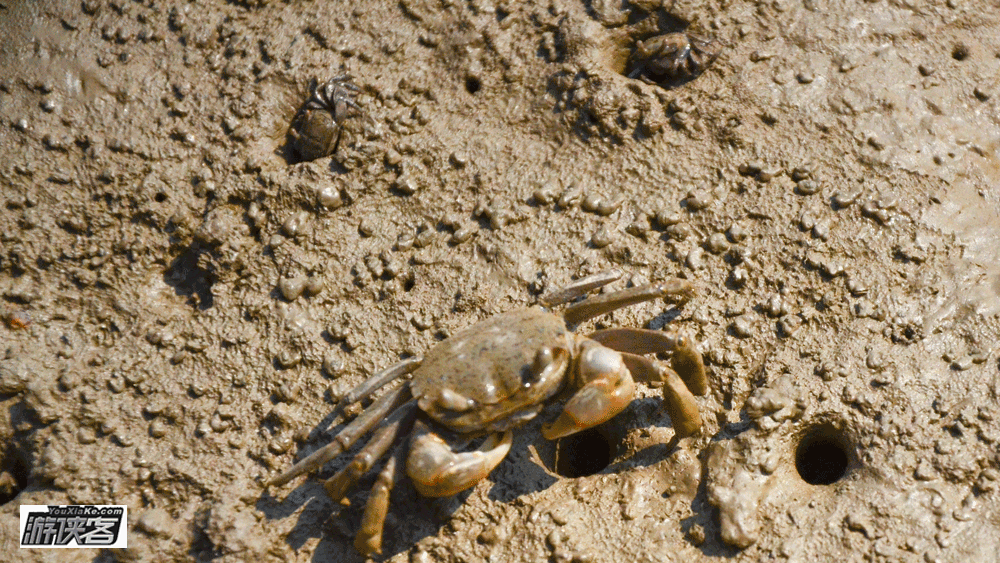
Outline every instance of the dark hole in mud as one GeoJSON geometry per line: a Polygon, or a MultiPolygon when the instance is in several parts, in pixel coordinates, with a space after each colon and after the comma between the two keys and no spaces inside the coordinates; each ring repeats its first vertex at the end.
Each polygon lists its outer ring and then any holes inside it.
{"type": "Polygon", "coordinates": [[[214,282],[213,275],[201,266],[199,262],[202,250],[191,247],[173,260],[164,273],[164,281],[173,288],[177,294],[188,298],[189,302],[201,310],[212,308],[214,299],[212,292],[212,286],[214,282]]]}
{"type": "Polygon", "coordinates": [[[467,77],[465,81],[465,87],[467,91],[471,94],[475,94],[480,90],[482,86],[480,80],[475,77],[467,77]]]}
{"type": "Polygon", "coordinates": [[[970,51],[968,46],[963,44],[958,44],[953,47],[951,57],[957,61],[962,61],[966,59],[970,55],[970,51]]]}
{"type": "Polygon", "coordinates": [[[555,472],[564,477],[573,478],[588,476],[598,473],[610,464],[613,454],[613,448],[611,442],[605,434],[596,428],[591,428],[561,439],[556,444],[555,472]]]}
{"type": "Polygon", "coordinates": [[[815,485],[825,485],[835,483],[845,475],[849,466],[849,444],[842,431],[831,425],[825,425],[816,428],[807,433],[800,442],[796,451],[796,468],[800,476],[805,482],[815,485]]]}
{"type": "Polygon", "coordinates": [[[28,477],[29,475],[28,466],[23,456],[12,446],[8,446],[3,452],[3,456],[0,460],[0,505],[5,504],[12,500],[24,489],[28,486],[28,477]]]}

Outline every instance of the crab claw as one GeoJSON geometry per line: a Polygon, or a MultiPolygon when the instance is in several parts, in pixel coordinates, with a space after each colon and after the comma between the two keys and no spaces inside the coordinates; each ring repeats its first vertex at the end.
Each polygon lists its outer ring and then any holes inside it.
{"type": "Polygon", "coordinates": [[[418,424],[418,428],[411,439],[411,444],[406,466],[408,474],[418,492],[425,497],[445,497],[452,496],[471,487],[484,478],[501,462],[508,452],[512,443],[512,435],[510,431],[490,435],[477,450],[469,452],[457,452],[442,438],[428,429],[422,424],[418,424]]]}
{"type": "Polygon", "coordinates": [[[554,440],[600,424],[615,416],[625,408],[633,398],[635,385],[631,375],[620,353],[605,347],[594,341],[588,340],[582,344],[582,353],[578,362],[579,380],[586,382],[568,401],[559,417],[553,423],[543,427],[542,434],[547,440],[554,440]]]}

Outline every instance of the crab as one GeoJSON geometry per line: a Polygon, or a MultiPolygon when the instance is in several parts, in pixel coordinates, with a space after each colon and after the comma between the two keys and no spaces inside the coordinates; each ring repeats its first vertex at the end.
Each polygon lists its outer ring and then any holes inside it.
{"type": "Polygon", "coordinates": [[[381,396],[342,429],[332,441],[272,479],[268,486],[282,486],[303,473],[314,471],[350,448],[356,441],[374,430],[372,437],[346,466],[324,482],[324,488],[334,503],[343,501],[355,483],[388,453],[389,458],[379,473],[367,502],[354,546],[365,557],[381,552],[383,528],[391,491],[404,470],[419,493],[426,497],[450,497],[484,480],[508,453],[512,443],[512,430],[535,418],[545,406],[569,395],[559,416],[540,430],[546,439],[555,440],[605,422],[624,410],[633,398],[636,381],[662,386],[667,410],[679,439],[699,433],[702,422],[693,394],[704,394],[708,387],[704,364],[693,339],[656,330],[614,327],[579,336],[570,329],[582,322],[630,305],[669,296],[685,299],[694,295],[692,283],[678,279],[644,285],[577,300],[620,277],[618,273],[606,273],[580,279],[563,290],[543,297],[538,305],[506,312],[479,322],[441,341],[422,358],[409,358],[372,376],[340,399],[340,409],[369,397],[377,390],[403,378],[403,382],[381,396]],[[671,352],[670,366],[646,355],[671,352]],[[486,436],[477,449],[469,448],[471,440],[486,436]],[[569,304],[561,314],[552,311],[553,306],[569,304]]]}
{"type": "Polygon", "coordinates": [[[353,112],[361,109],[353,98],[359,89],[347,75],[341,75],[315,87],[310,98],[306,102],[296,116],[289,131],[294,151],[302,161],[314,160],[335,153],[341,135],[341,122],[353,112]]]}
{"type": "Polygon", "coordinates": [[[713,47],[713,42],[693,35],[676,32],[652,37],[644,41],[637,41],[633,56],[634,68],[628,78],[640,77],[646,82],[659,84],[689,80],[700,74],[719,54],[713,47]]]}

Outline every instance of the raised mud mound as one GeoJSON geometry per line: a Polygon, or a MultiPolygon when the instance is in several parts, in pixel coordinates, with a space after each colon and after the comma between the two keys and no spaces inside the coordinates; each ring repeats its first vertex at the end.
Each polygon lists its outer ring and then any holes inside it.
{"type": "Polygon", "coordinates": [[[1000,166],[1000,11],[988,0],[518,1],[43,0],[0,5],[0,543],[5,560],[46,561],[47,551],[16,549],[20,504],[128,504],[130,535],[127,551],[60,550],[66,561],[362,561],[352,545],[376,471],[361,479],[347,506],[329,501],[321,485],[349,456],[279,488],[264,483],[324,443],[360,409],[331,416],[341,395],[380,368],[419,354],[477,320],[525,305],[581,276],[618,269],[632,286],[672,276],[693,281],[699,294],[680,307],[661,300],[614,312],[580,328],[631,326],[692,334],[709,367],[710,392],[697,399],[705,426],[700,436],[677,439],[657,389],[640,386],[639,397],[619,416],[588,432],[549,443],[539,429],[559,412],[552,406],[516,432],[510,454],[484,482],[453,498],[427,500],[404,479],[392,493],[381,559],[396,561],[997,561],[1000,550],[1000,166]],[[290,128],[318,83],[349,75],[356,112],[318,107],[308,161],[290,128]]]}

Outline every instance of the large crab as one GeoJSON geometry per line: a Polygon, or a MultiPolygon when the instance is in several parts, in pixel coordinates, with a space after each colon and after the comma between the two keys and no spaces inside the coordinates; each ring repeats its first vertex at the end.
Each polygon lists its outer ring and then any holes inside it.
{"type": "Polygon", "coordinates": [[[294,151],[302,161],[314,160],[331,154],[335,152],[341,136],[342,121],[360,108],[353,99],[359,89],[347,75],[341,75],[315,87],[310,98],[306,102],[296,116],[289,131],[294,151]]]}
{"type": "Polygon", "coordinates": [[[654,330],[630,328],[602,329],[583,337],[569,329],[584,321],[626,306],[667,296],[690,297],[694,289],[688,281],[676,279],[603,294],[571,304],[559,315],[547,308],[568,303],[618,278],[618,274],[600,274],[582,279],[562,290],[542,298],[542,305],[510,311],[479,322],[439,343],[422,358],[407,359],[371,377],[342,398],[342,407],[371,396],[378,389],[412,373],[412,378],[382,395],[335,436],[332,441],[271,480],[269,485],[279,486],[304,473],[318,469],[375,428],[375,433],[354,459],[323,484],[334,503],[342,500],[361,476],[392,450],[372,489],[355,542],[356,549],[365,556],[381,552],[382,533],[391,491],[404,466],[418,493],[428,497],[452,496],[477,484],[501,462],[511,447],[511,429],[523,425],[558,397],[571,395],[557,419],[541,428],[544,438],[554,440],[605,422],[623,410],[633,398],[636,380],[663,385],[665,404],[679,438],[699,432],[702,422],[693,395],[707,392],[707,381],[701,357],[691,339],[654,330]],[[670,367],[645,355],[672,351],[670,367]],[[464,452],[471,439],[486,435],[478,449],[464,452]]]}

